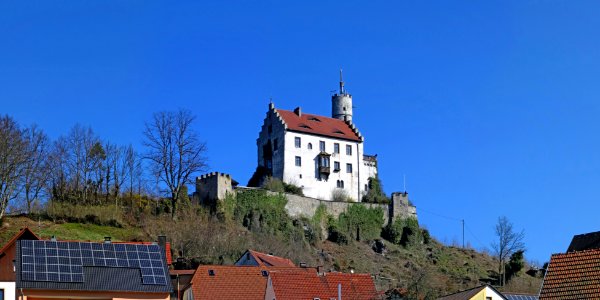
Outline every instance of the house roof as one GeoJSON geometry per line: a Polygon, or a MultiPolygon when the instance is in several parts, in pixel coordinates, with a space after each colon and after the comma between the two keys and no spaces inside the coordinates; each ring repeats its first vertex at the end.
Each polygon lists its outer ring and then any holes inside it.
{"type": "Polygon", "coordinates": [[[591,249],[593,250],[578,251],[562,254],[553,254],[549,263],[543,283],[539,299],[587,299],[596,298],[600,291],[600,249],[591,249]]]}
{"type": "Polygon", "coordinates": [[[126,244],[50,241],[33,241],[19,240],[16,246],[16,287],[26,289],[61,290],[94,291],[132,292],[169,293],[172,288],[164,254],[158,245],[126,244]]]}
{"type": "Polygon", "coordinates": [[[194,300],[215,299],[228,299],[232,300],[241,299],[249,299],[247,300],[258,299],[263,300],[265,296],[267,277],[262,271],[266,271],[266,269],[261,267],[243,266],[199,266],[192,279],[191,284],[194,300]]]}
{"type": "MultiPolygon", "coordinates": [[[[165,247],[165,249],[166,261],[168,265],[172,265],[172,261],[171,246],[170,242],[166,242],[165,247]]],[[[113,242],[111,243],[118,244],[130,244],[149,245],[153,245],[156,243],[154,242],[132,242],[126,241],[120,242],[113,242]]]]}
{"type": "Polygon", "coordinates": [[[327,273],[320,275],[315,272],[297,271],[287,270],[282,272],[274,270],[270,272],[270,278],[276,299],[284,299],[288,300],[301,299],[313,299],[317,298],[324,299],[338,298],[338,285],[341,285],[342,299],[376,299],[378,296],[373,280],[369,274],[359,274],[327,273]]]}
{"type": "Polygon", "coordinates": [[[17,240],[25,239],[28,240],[39,240],[40,238],[27,227],[26,227],[24,228],[23,228],[8,241],[0,250],[0,255],[1,255],[5,254],[7,250],[11,247],[11,245],[15,244],[17,240]]]}
{"type": "Polygon", "coordinates": [[[440,300],[467,300],[472,299],[472,298],[483,290],[487,288],[489,288],[493,290],[496,294],[504,299],[508,299],[506,297],[490,285],[484,285],[476,287],[463,291],[462,291],[452,294],[439,298],[437,299],[440,300]]]}
{"type": "Polygon", "coordinates": [[[276,111],[280,116],[287,127],[287,130],[292,131],[305,133],[359,142],[362,142],[362,137],[356,128],[351,123],[347,123],[342,120],[328,117],[311,114],[301,113],[299,115],[292,111],[277,109],[276,111]]]}
{"type": "Polygon", "coordinates": [[[237,262],[244,261],[245,257],[250,256],[257,262],[258,266],[265,267],[296,267],[296,265],[289,259],[264,253],[252,250],[247,250],[238,260],[235,265],[241,265],[237,262]]]}
{"type": "Polygon", "coordinates": [[[537,300],[539,299],[538,295],[527,294],[515,293],[503,293],[504,296],[509,300],[537,300]]]}
{"type": "Polygon", "coordinates": [[[594,232],[584,234],[576,235],[573,238],[566,252],[580,251],[600,248],[600,231],[594,232]]]}

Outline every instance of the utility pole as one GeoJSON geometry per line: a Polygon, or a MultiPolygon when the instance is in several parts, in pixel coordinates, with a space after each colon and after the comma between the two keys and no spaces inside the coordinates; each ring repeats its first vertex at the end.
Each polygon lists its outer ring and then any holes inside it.
{"type": "Polygon", "coordinates": [[[462,221],[462,238],[463,250],[465,247],[465,242],[464,233],[465,223],[464,219],[460,220],[462,221]]]}

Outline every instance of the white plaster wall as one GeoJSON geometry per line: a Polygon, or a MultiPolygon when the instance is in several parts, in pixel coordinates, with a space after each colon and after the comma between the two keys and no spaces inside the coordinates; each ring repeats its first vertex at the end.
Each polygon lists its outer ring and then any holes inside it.
{"type": "Polygon", "coordinates": [[[16,283],[14,282],[0,282],[0,289],[3,289],[4,291],[4,299],[7,300],[11,300],[16,299],[15,297],[16,287],[16,283]]]}
{"type": "Polygon", "coordinates": [[[491,297],[491,300],[504,300],[505,298],[501,296],[492,289],[490,287],[486,287],[485,291],[485,295],[484,295],[487,299],[487,297],[491,297]]]}
{"type": "Polygon", "coordinates": [[[364,167],[363,162],[362,152],[363,147],[362,143],[295,132],[287,131],[285,134],[284,173],[283,180],[287,182],[303,187],[303,191],[306,196],[326,200],[331,200],[332,191],[337,188],[337,180],[344,180],[344,188],[355,201],[360,201],[359,194],[363,192],[359,183],[366,182],[366,179],[359,175],[364,167]],[[325,142],[325,152],[331,154],[330,161],[330,169],[331,171],[327,180],[319,178],[317,159],[320,150],[319,145],[321,140],[325,142]],[[296,149],[295,142],[296,137],[301,137],[301,147],[296,149]],[[295,165],[295,160],[296,156],[301,157],[302,165],[299,167],[295,165]],[[346,163],[352,163],[352,173],[346,173],[346,163]],[[334,153],[334,144],[339,142],[340,148],[340,153],[334,153]],[[352,155],[346,155],[346,145],[352,146],[352,155]],[[335,161],[340,162],[340,171],[334,171],[335,161]],[[309,142],[313,145],[312,149],[308,149],[309,142]]]}

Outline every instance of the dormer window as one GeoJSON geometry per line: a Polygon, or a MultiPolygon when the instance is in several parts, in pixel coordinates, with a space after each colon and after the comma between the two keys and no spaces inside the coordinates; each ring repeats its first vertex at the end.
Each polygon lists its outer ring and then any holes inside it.
{"type": "Polygon", "coordinates": [[[313,129],[311,127],[303,123],[299,125],[299,127],[307,129],[313,129]]]}
{"type": "Polygon", "coordinates": [[[334,130],[335,135],[336,134],[345,135],[344,132],[343,132],[340,130],[334,130]]]}
{"type": "Polygon", "coordinates": [[[309,120],[311,121],[320,122],[322,121],[317,118],[315,117],[310,117],[309,120]]]}

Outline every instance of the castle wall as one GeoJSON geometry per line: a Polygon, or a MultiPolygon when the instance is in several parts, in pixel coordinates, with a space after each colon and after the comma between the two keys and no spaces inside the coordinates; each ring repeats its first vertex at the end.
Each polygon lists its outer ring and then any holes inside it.
{"type": "Polygon", "coordinates": [[[196,178],[196,191],[194,196],[197,200],[199,204],[212,206],[218,200],[223,200],[228,193],[233,193],[232,179],[231,175],[217,172],[206,174],[196,178]]]}

